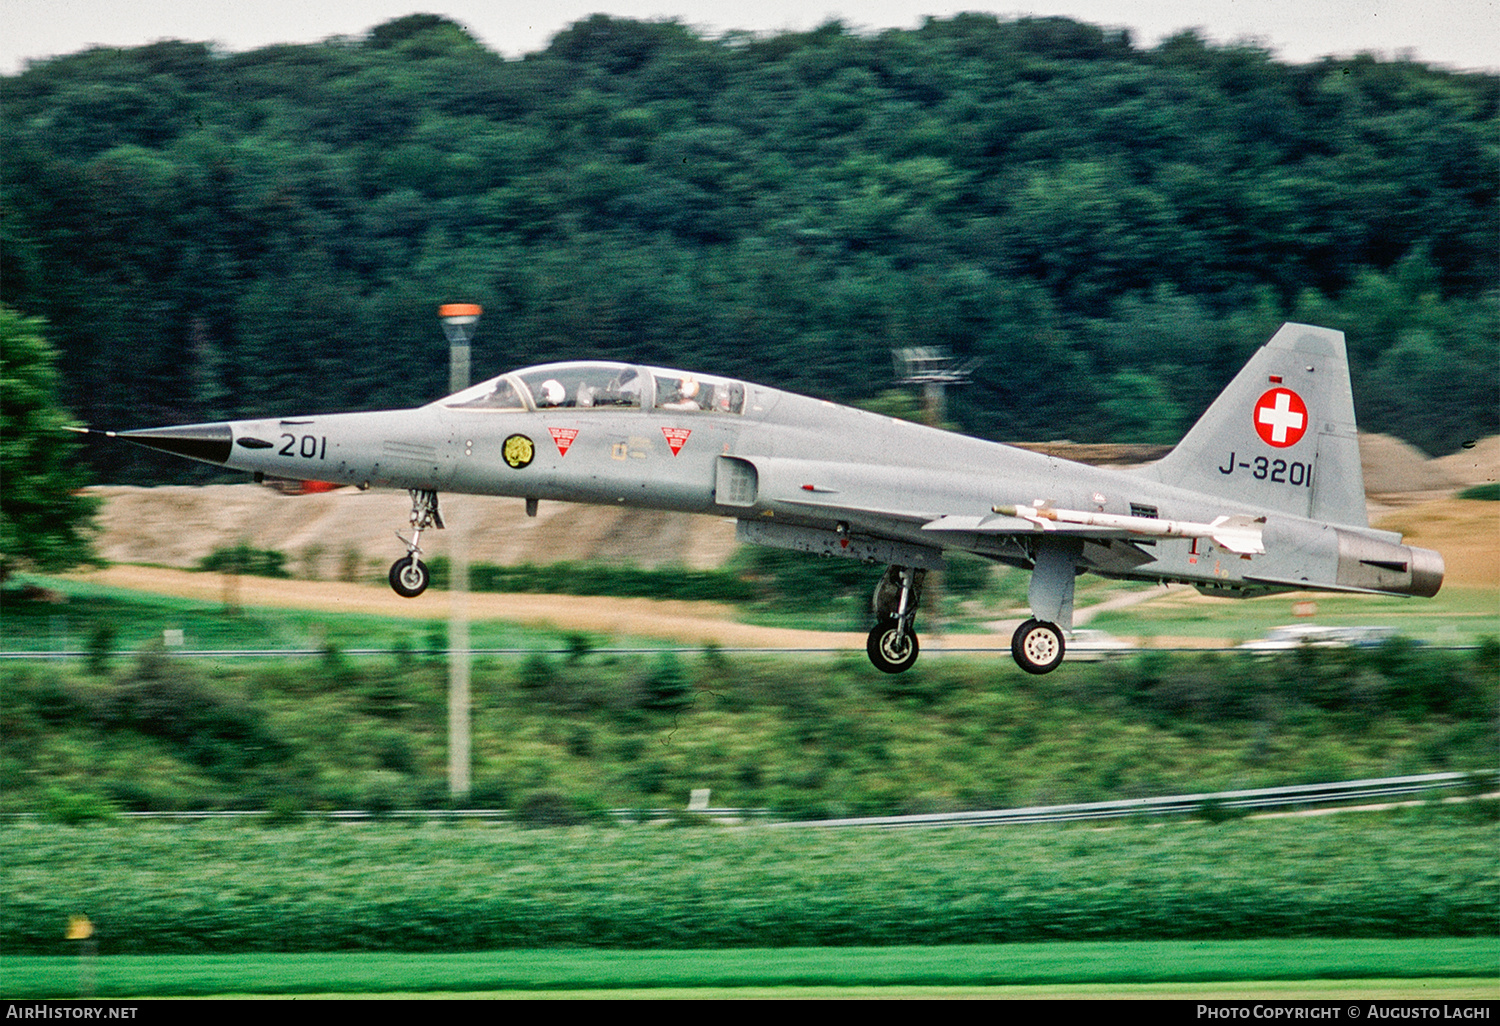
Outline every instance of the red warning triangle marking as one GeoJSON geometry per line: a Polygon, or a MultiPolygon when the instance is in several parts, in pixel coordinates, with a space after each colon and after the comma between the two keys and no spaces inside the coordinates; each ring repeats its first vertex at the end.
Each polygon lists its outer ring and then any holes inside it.
{"type": "Polygon", "coordinates": [[[662,431],[674,456],[678,455],[682,447],[692,433],[690,429],[663,427],[662,431]]]}
{"type": "Polygon", "coordinates": [[[549,427],[548,430],[554,440],[561,456],[565,456],[568,450],[578,434],[578,429],[557,427],[549,427]]]}

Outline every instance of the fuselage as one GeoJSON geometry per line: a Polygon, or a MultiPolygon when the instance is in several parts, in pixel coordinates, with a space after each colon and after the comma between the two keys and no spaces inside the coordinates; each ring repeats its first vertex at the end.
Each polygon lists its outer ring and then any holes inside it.
{"type": "Polygon", "coordinates": [[[123,437],[255,474],[338,483],[652,508],[736,518],[747,540],[874,561],[941,567],[943,549],[961,549],[1020,566],[1032,565],[1035,541],[1047,535],[1039,525],[995,514],[996,507],[1043,503],[1062,509],[1182,521],[1209,521],[1227,515],[1263,518],[1264,553],[1234,555],[1204,538],[1141,538],[1125,532],[1088,532],[1078,566],[1109,575],[1245,592],[1304,586],[1417,594],[1435,593],[1443,572],[1437,554],[1401,545],[1400,536],[1359,525],[1326,524],[1286,512],[1285,489],[1318,489],[1321,476],[1313,458],[1278,477],[1240,474],[1233,500],[1175,486],[1147,468],[1129,471],[1093,467],[753,384],[659,368],[607,363],[565,363],[522,369],[416,409],[240,421],[169,429],[194,445],[151,442],[160,432],[127,432],[123,437]]]}

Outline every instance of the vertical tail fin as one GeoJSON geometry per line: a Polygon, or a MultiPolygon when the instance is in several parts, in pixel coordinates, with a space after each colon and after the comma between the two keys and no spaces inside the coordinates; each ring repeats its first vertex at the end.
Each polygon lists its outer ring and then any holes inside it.
{"type": "Polygon", "coordinates": [[[1288,322],[1255,354],[1171,453],[1154,466],[1161,482],[1259,507],[1349,526],[1368,527],[1356,423],[1343,332],[1288,322]]]}

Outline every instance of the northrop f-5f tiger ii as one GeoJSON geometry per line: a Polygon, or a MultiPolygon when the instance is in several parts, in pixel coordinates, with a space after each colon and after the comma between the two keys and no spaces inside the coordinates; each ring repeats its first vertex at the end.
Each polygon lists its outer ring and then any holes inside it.
{"type": "Polygon", "coordinates": [[[1092,467],[721,376],[603,361],[555,363],[515,370],[416,409],[233,421],[108,433],[131,442],[257,475],[409,489],[412,533],[389,573],[390,585],[403,596],[418,597],[429,583],[419,541],[426,530],[442,526],[437,497],[443,491],[519,497],[533,514],[539,499],[618,505],[734,517],[743,541],[889,566],[874,593],[868,656],[878,669],[895,674],[912,666],[920,651],[915,626],[924,575],[943,567],[945,550],[959,550],[1030,571],[1030,617],[1013,633],[1012,652],[1021,669],[1041,675],[1060,665],[1072,620],[1075,575],[1087,571],[1122,579],[1189,583],[1211,594],[1246,595],[1305,589],[1431,597],[1444,579],[1442,557],[1368,525],[1344,336],[1337,330],[1288,323],[1261,347],[1173,451],[1155,463],[1129,471],[1092,467]]]}

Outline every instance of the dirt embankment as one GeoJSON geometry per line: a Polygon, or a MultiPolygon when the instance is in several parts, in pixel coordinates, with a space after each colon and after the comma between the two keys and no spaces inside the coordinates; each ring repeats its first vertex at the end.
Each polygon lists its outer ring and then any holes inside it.
{"type": "Polygon", "coordinates": [[[1445,560],[1445,586],[1500,587],[1500,502],[1454,499],[1456,493],[1470,487],[1500,481],[1500,436],[1489,437],[1448,456],[1433,459],[1398,439],[1380,435],[1361,435],[1361,450],[1365,484],[1373,526],[1402,533],[1407,544],[1438,550],[1445,560]]]}
{"type": "MultiPolygon", "coordinates": [[[[380,573],[405,550],[396,532],[409,534],[409,499],[404,491],[342,489],[325,493],[290,496],[253,484],[155,487],[104,486],[91,490],[104,497],[98,551],[109,561],[191,568],[215,550],[242,543],[285,553],[288,569],[301,579],[358,580],[380,573]]],[[[443,516],[450,529],[425,532],[421,544],[428,555],[446,555],[457,530],[467,531],[470,561],[504,565],[566,561],[626,562],[646,567],[681,565],[696,569],[720,566],[734,550],[734,523],[711,517],[542,502],[535,518],[526,516],[522,500],[479,496],[441,496],[443,516]]]]}

